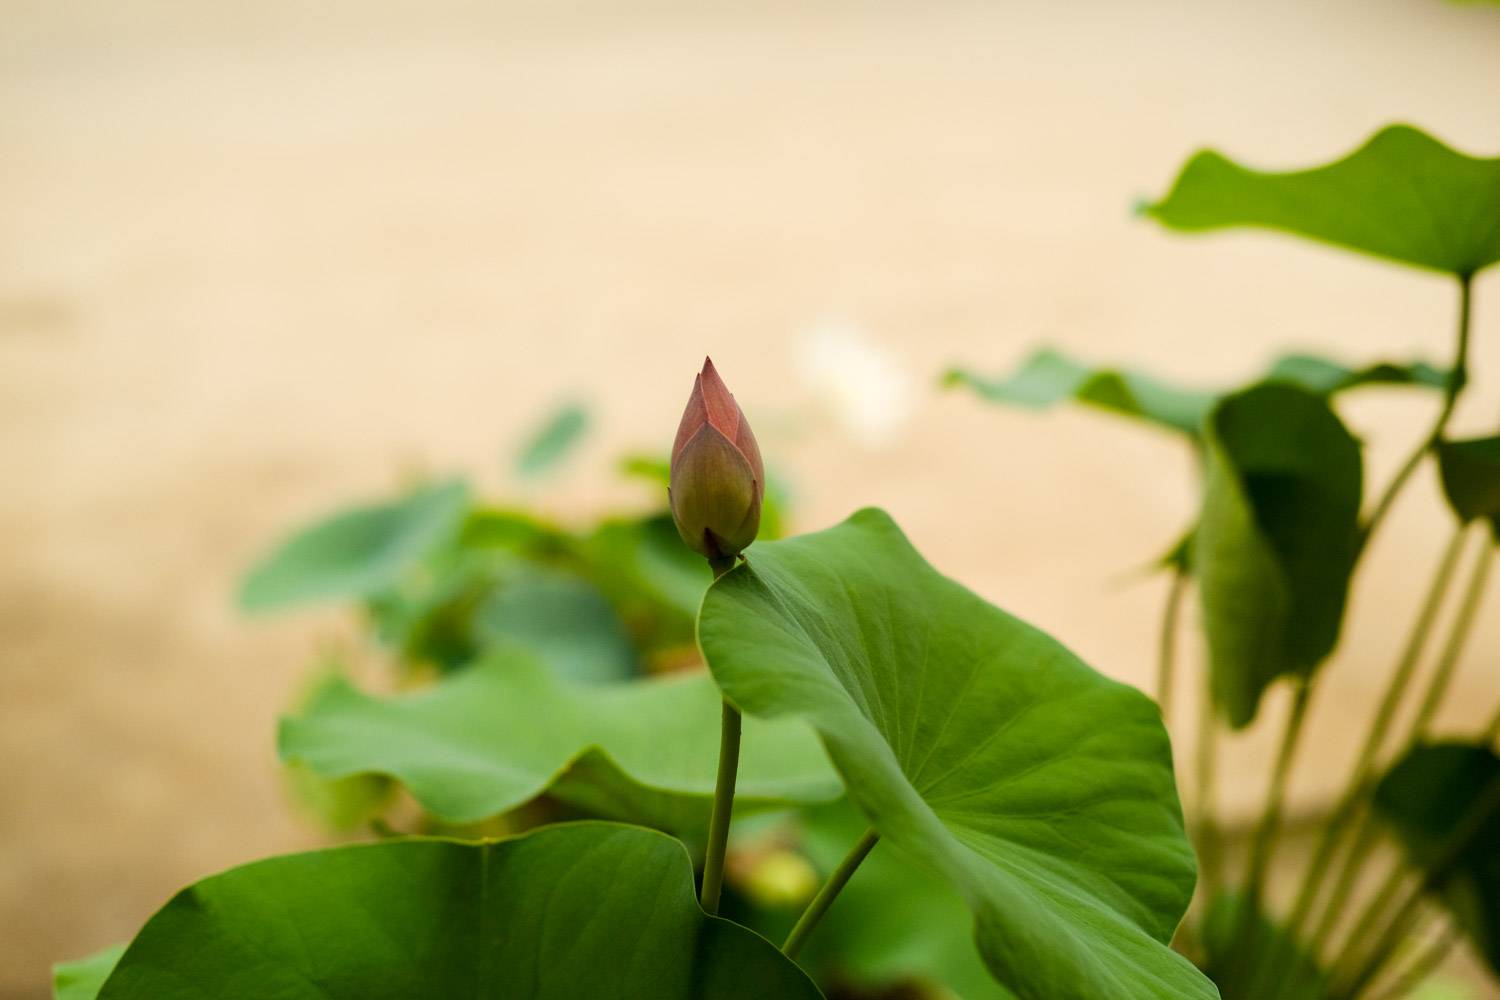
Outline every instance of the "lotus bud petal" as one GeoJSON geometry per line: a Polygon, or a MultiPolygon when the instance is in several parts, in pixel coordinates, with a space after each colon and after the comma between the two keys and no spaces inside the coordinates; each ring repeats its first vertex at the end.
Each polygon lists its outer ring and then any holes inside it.
{"type": "Polygon", "coordinates": [[[678,430],[671,455],[669,501],[678,530],[688,547],[712,560],[732,558],[752,542],[758,532],[765,474],[759,449],[747,419],[708,358],[695,383],[678,430]]]}

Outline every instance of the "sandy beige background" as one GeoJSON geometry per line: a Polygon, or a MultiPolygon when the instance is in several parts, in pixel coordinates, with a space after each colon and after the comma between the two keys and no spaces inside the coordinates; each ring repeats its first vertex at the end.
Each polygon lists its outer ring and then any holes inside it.
{"type": "MultiPolygon", "coordinates": [[[[123,938],[180,884],[235,862],[319,841],[287,811],[273,768],[272,727],[318,642],[348,629],[337,614],[248,623],[230,605],[237,573],[284,528],[347,499],[382,492],[410,470],[468,470],[491,491],[510,491],[504,457],[527,425],[566,395],[592,400],[602,424],[578,462],[533,498],[574,516],[639,497],[607,472],[622,447],[666,447],[697,362],[711,351],[759,429],[764,449],[798,484],[802,526],[821,527],[864,503],[887,506],[938,566],[1063,637],[1108,674],[1148,684],[1162,583],[1129,577],[1188,517],[1188,464],[1173,440],[1088,413],[1014,414],[929,390],[932,376],[957,359],[999,371],[1040,341],[1210,384],[1238,379],[1286,344],[1362,359],[1447,351],[1455,299],[1446,280],[1257,234],[1184,240],[1131,217],[1132,199],[1160,191],[1192,148],[1207,142],[1267,166],[1300,165],[1344,152],[1383,122],[1409,119],[1474,152],[1500,153],[1500,10],[1420,0],[853,5],[371,2],[219,4],[0,1],[0,891],[0,997],[43,997],[47,963],[123,938]],[[833,321],[853,324],[893,351],[920,380],[915,415],[886,448],[858,445],[788,373],[807,330],[833,321]]],[[[1330,674],[1294,797],[1312,809],[1336,782],[1446,527],[1431,475],[1425,473],[1387,527],[1355,596],[1345,652],[1330,674]]],[[[1431,413],[1432,398],[1387,391],[1350,400],[1345,413],[1370,438],[1374,476],[1382,480],[1431,413]]],[[[1500,411],[1500,285],[1491,274],[1477,289],[1475,387],[1457,426],[1486,431],[1500,411]]],[[[1473,725],[1500,700],[1500,615],[1489,610],[1444,721],[1473,725]]],[[[1267,750],[1255,739],[1229,748],[1232,808],[1256,800],[1267,750]]]]}

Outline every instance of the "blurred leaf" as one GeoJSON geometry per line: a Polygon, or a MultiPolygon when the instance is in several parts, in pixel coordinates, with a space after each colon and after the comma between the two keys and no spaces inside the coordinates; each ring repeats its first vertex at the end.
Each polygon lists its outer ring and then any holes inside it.
{"type": "Polygon", "coordinates": [[[391,801],[395,783],[383,776],[367,774],[327,780],[300,763],[290,763],[283,766],[286,784],[299,809],[327,829],[337,832],[347,832],[360,829],[382,814],[391,801]]]}
{"type": "Polygon", "coordinates": [[[1203,625],[1208,639],[1213,697],[1231,725],[1239,729],[1254,719],[1263,691],[1280,675],[1309,674],[1336,645],[1357,549],[1362,473],[1360,447],[1321,397],[1290,386],[1265,384],[1224,398],[1206,424],[1206,487],[1191,560],[1199,580],[1203,625]]]}
{"type": "Polygon", "coordinates": [[[560,407],[529,439],[516,459],[516,470],[525,478],[535,478],[554,468],[578,445],[588,428],[589,416],[585,407],[571,403],[560,407]]]}
{"type": "Polygon", "coordinates": [[[597,588],[585,580],[555,571],[528,567],[491,594],[477,610],[475,622],[476,638],[481,649],[504,645],[516,645],[536,654],[561,676],[571,680],[593,682],[625,679],[640,672],[639,657],[619,617],[597,588]]]}
{"type": "Polygon", "coordinates": [[[1461,154],[1413,127],[1398,125],[1380,130],[1361,148],[1341,160],[1313,169],[1283,173],[1260,172],[1240,165],[1211,150],[1199,152],[1185,166],[1167,197],[1143,210],[1169,228],[1190,231],[1242,226],[1270,228],[1421,267],[1468,276],[1500,259],[1500,159],[1478,159],[1461,154]]]}
{"type": "Polygon", "coordinates": [[[243,581],[239,602],[245,610],[259,612],[318,602],[368,597],[395,584],[433,550],[452,538],[459,529],[469,504],[467,486],[459,480],[424,488],[395,502],[347,510],[299,531],[253,568],[243,581]]]}
{"type": "Polygon", "coordinates": [[[643,453],[629,454],[621,459],[619,467],[622,474],[628,477],[642,479],[665,489],[670,483],[670,465],[669,456],[643,453]]]}
{"type": "Polygon", "coordinates": [[[1452,370],[1438,368],[1423,360],[1402,363],[1380,362],[1358,369],[1354,369],[1333,360],[1310,354],[1292,353],[1277,358],[1264,377],[1264,381],[1294,385],[1320,395],[1331,395],[1346,390],[1368,385],[1409,385],[1441,391],[1446,388],[1452,370]]]}
{"type": "Polygon", "coordinates": [[[991,380],[962,369],[955,369],[944,375],[945,386],[967,385],[988,401],[1036,409],[1046,408],[1071,399],[1189,434],[1196,434],[1203,416],[1216,399],[1212,393],[1181,388],[1135,371],[1107,368],[1094,368],[1050,349],[1042,349],[1029,357],[1017,371],[1005,379],[991,380]]]}
{"type": "Polygon", "coordinates": [[[1500,541],[1500,436],[1459,441],[1446,440],[1439,443],[1438,456],[1443,486],[1448,502],[1462,522],[1484,517],[1490,518],[1496,538],[1500,541]]]}
{"type": "Polygon", "coordinates": [[[125,951],[126,945],[120,944],[109,947],[82,959],[56,964],[53,968],[53,1000],[93,1000],[125,951]]]}
{"type": "Polygon", "coordinates": [[[1167,945],[1192,894],[1196,866],[1182,827],[1167,737],[1153,701],[1096,673],[1051,638],[995,608],[930,568],[884,512],[865,509],[836,528],[783,541],[762,543],[710,588],[699,619],[699,642],[725,695],[752,716],[805,718],[819,733],[855,804],[890,845],[961,892],[973,912],[979,949],[995,979],[1025,1000],[1073,1000],[1217,997],[1210,982],[1167,945]]]}
{"type": "MultiPolygon", "coordinates": [[[[1052,349],[1041,349],[1029,357],[1015,372],[1001,379],[989,379],[964,369],[953,369],[944,376],[945,386],[967,386],[988,401],[1034,409],[1046,408],[1072,400],[1196,437],[1209,410],[1228,392],[1183,387],[1134,370],[1092,366],[1052,349]]],[[[1323,396],[1371,384],[1410,385],[1443,390],[1449,373],[1420,360],[1402,364],[1383,362],[1357,369],[1312,354],[1294,353],[1277,358],[1259,380],[1295,385],[1323,396]]]]}
{"type": "Polygon", "coordinates": [[[1476,819],[1480,810],[1488,810],[1488,816],[1455,861],[1447,863],[1439,879],[1439,894],[1473,944],[1476,952],[1487,960],[1493,970],[1500,974],[1500,825],[1500,809],[1495,808],[1495,795],[1500,786],[1500,758],[1490,746],[1448,742],[1415,746],[1378,783],[1373,801],[1378,814],[1397,831],[1410,862],[1426,872],[1447,860],[1443,856],[1451,851],[1450,838],[1476,819]]]}
{"type": "Polygon", "coordinates": [[[617,1000],[761,1000],[765,997],[815,999],[820,995],[800,970],[767,941],[730,922],[705,915],[696,903],[691,868],[680,844],[650,831],[612,824],[582,823],[544,828],[520,838],[479,844],[437,840],[399,840],[278,857],[229,870],[183,890],[144,926],[99,994],[100,1000],[201,1000],[254,996],[282,1000],[404,1000],[415,997],[509,997],[617,1000]]]}
{"type": "MultiPolygon", "coordinates": [[[[364,695],[345,683],[331,687],[299,717],[282,719],[278,747],[284,760],[300,761],[327,779],[374,772],[399,779],[431,814],[450,822],[470,822],[505,812],[555,787],[566,774],[593,808],[616,802],[607,817],[678,829],[685,819],[705,823],[715,782],[719,732],[719,695],[706,674],[591,685],[568,683],[526,655],[496,655],[419,693],[386,699],[364,695]]],[[[839,784],[811,732],[797,722],[762,723],[746,721],[736,809],[778,803],[827,801],[839,795],[839,784]]]]}
{"type": "Polygon", "coordinates": [[[670,514],[660,513],[643,517],[606,520],[579,543],[586,576],[600,588],[623,619],[642,652],[647,655],[694,642],[696,613],[712,576],[705,560],[684,546],[670,514]]]}
{"type": "Polygon", "coordinates": [[[1274,984],[1276,1000],[1326,1000],[1323,984],[1324,973],[1299,941],[1261,911],[1248,915],[1241,912],[1245,902],[1241,895],[1230,893],[1217,896],[1210,903],[1204,920],[1203,941],[1207,956],[1207,971],[1216,980],[1224,1000],[1263,1000],[1269,995],[1249,993],[1258,984],[1274,984]],[[1245,922],[1247,916],[1253,923],[1257,953],[1251,961],[1242,963],[1237,976],[1232,971],[1237,960],[1237,935],[1253,925],[1245,922]]]}

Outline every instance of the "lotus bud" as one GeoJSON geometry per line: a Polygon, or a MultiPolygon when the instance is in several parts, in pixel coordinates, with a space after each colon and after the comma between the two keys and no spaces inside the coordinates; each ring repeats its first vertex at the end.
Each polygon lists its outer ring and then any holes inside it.
{"type": "Polygon", "coordinates": [[[669,499],[675,523],[686,545],[713,561],[732,559],[755,539],[759,526],[765,476],[760,452],[748,421],[708,358],[696,379],[671,452],[669,499]]]}

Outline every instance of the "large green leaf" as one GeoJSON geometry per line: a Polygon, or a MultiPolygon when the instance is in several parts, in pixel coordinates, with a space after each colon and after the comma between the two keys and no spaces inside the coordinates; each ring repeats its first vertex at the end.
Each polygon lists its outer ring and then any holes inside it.
{"type": "Polygon", "coordinates": [[[604,822],[547,827],[516,839],[479,843],[432,840],[392,841],[278,857],[229,870],[184,889],[144,925],[97,996],[101,1000],[408,1000],[418,997],[589,1000],[762,1000],[766,997],[816,999],[820,994],[801,971],[768,942],[736,924],[704,914],[695,900],[691,866],[680,844],[651,831],[604,822]]]}
{"type": "MultiPolygon", "coordinates": [[[[1198,435],[1209,411],[1228,390],[1209,390],[1178,385],[1138,371],[1090,365],[1047,347],[1032,354],[1012,373],[1001,378],[989,378],[965,369],[952,369],[943,377],[946,386],[968,386],[987,401],[1034,409],[1045,408],[1072,400],[1192,436],[1198,435]]],[[[1276,358],[1259,380],[1295,385],[1324,396],[1371,384],[1414,385],[1442,390],[1449,374],[1420,360],[1402,364],[1382,362],[1356,369],[1330,359],[1303,353],[1293,353],[1276,358]]]]}
{"type": "Polygon", "coordinates": [[[1438,890],[1459,925],[1474,943],[1475,949],[1500,973],[1500,838],[1500,808],[1495,808],[1495,796],[1500,787],[1500,758],[1490,746],[1450,742],[1414,747],[1378,783],[1374,802],[1379,815],[1396,830],[1412,863],[1424,871],[1441,862],[1452,849],[1449,839],[1474,821],[1476,811],[1488,809],[1488,817],[1474,830],[1467,845],[1436,879],[1438,890]]]}
{"type": "Polygon", "coordinates": [[[55,964],[53,971],[53,1000],[93,1000],[125,951],[125,945],[114,945],[81,959],[55,964]]]}
{"type": "Polygon", "coordinates": [[[1500,436],[1478,439],[1441,441],[1438,447],[1438,457],[1444,491],[1451,507],[1460,519],[1465,522],[1478,518],[1490,518],[1495,537],[1500,541],[1500,436]]]}
{"type": "MultiPolygon", "coordinates": [[[[299,717],[281,720],[278,749],[285,760],[301,762],[326,779],[371,773],[398,778],[431,814],[454,823],[472,822],[507,811],[548,790],[612,818],[626,819],[690,834],[705,823],[715,782],[719,727],[719,697],[710,678],[703,673],[607,684],[575,684],[564,680],[526,655],[499,653],[418,693],[392,698],[369,697],[344,682],[326,687],[299,717]]],[[[840,786],[814,736],[803,725],[789,721],[746,724],[738,785],[741,809],[786,802],[819,802],[837,798],[840,786]]]]}
{"type": "Polygon", "coordinates": [[[1213,697],[1233,727],[1244,727],[1254,718],[1263,692],[1278,676],[1310,673],[1336,645],[1357,548],[1363,470],[1359,446],[1321,397],[1291,386],[1267,384],[1224,398],[1206,421],[1206,485],[1193,556],[1208,643],[1213,697]]]}
{"type": "Polygon", "coordinates": [[[755,716],[806,718],[818,732],[853,801],[892,846],[957,888],[974,914],[976,942],[994,977],[1025,1000],[1074,1000],[1215,997],[1213,985],[1167,945],[1192,893],[1196,870],[1176,799],[1168,741],[1155,705],[1140,693],[1094,672],[1051,638],[988,604],[928,566],[885,513],[867,509],[829,531],[756,546],[749,559],[710,587],[699,621],[699,639],[720,687],[735,704],[755,716]]]}
{"type": "Polygon", "coordinates": [[[241,584],[240,603],[248,611],[269,611],[307,603],[369,597],[399,582],[427,556],[459,531],[469,504],[467,485],[457,480],[422,489],[398,501],[347,510],[299,531],[254,567],[241,584]]]}
{"type": "Polygon", "coordinates": [[[1272,174],[1244,167],[1211,150],[1199,152],[1187,163],[1166,197],[1143,210],[1170,228],[1192,231],[1237,226],[1267,227],[1429,269],[1469,276],[1500,259],[1500,159],[1478,159],[1459,153],[1413,127],[1400,125],[1384,128],[1348,157],[1318,168],[1272,174]]]}

